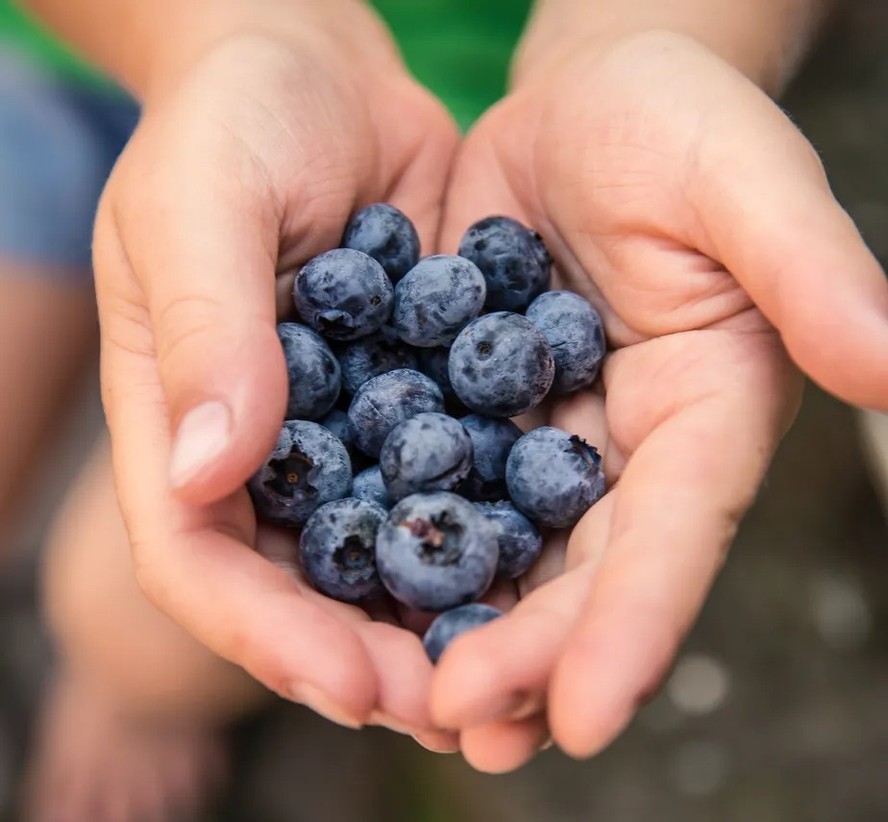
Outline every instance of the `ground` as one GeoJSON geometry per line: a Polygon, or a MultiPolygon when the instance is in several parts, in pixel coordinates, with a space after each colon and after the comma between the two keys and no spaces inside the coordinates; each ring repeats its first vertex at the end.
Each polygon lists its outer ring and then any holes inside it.
{"type": "MultiPolygon", "coordinates": [[[[888,819],[885,764],[888,756],[888,560],[886,527],[866,468],[854,412],[810,386],[799,422],[785,441],[712,596],[665,689],[614,747],[592,762],[575,763],[551,750],[518,774],[493,778],[472,773],[457,757],[436,757],[385,731],[353,733],[334,727],[297,707],[281,706],[239,731],[233,790],[207,819],[252,822],[363,822],[472,820],[657,822],[867,822],[888,819]]],[[[855,0],[834,26],[784,104],[822,154],[836,192],[884,263],[888,261],[888,5],[882,0],[855,0]]],[[[0,585],[0,809],[9,802],[19,778],[28,726],[50,660],[33,605],[33,561],[24,559],[19,570],[0,585]]],[[[24,544],[39,545],[40,527],[95,426],[97,406],[88,398],[48,474],[24,544]]]]}

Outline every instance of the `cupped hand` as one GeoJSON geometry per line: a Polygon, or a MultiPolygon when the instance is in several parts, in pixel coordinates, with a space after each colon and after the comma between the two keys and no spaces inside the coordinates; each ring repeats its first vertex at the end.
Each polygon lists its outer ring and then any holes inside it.
{"type": "Polygon", "coordinates": [[[276,308],[286,304],[291,283],[283,273],[338,243],[349,214],[370,201],[391,201],[414,218],[426,250],[435,242],[446,179],[458,137],[445,111],[408,77],[375,17],[356,21],[350,40],[306,24],[297,37],[265,28],[220,38],[146,101],[143,119],[113,174],[101,203],[95,237],[95,263],[102,336],[102,388],[113,444],[116,481],[140,583],[151,600],[217,654],[241,666],[272,690],[350,726],[376,720],[415,731],[428,729],[427,692],[430,670],[417,636],[315,594],[279,564],[269,563],[255,551],[257,526],[243,482],[272,450],[286,407],[286,373],[275,329],[276,308]]]}
{"type": "Polygon", "coordinates": [[[611,348],[600,388],[558,403],[551,410],[552,423],[585,436],[602,450],[610,489],[568,535],[555,535],[541,564],[519,586],[521,599],[508,615],[457,640],[442,658],[432,684],[432,718],[458,732],[467,759],[483,770],[507,770],[522,764],[549,738],[575,757],[594,754],[612,740],[659,685],[725,557],[740,520],[755,496],[771,457],[800,402],[801,378],[792,361],[821,385],[848,401],[888,410],[888,288],[884,274],[833,197],[815,152],[781,111],[750,81],[691,39],[662,32],[636,35],[606,49],[565,57],[536,76],[526,71],[519,87],[483,119],[468,138],[456,162],[443,225],[443,250],[453,249],[467,225],[486,214],[509,213],[541,231],[556,259],[560,284],[587,296],[601,310],[611,348]]]}

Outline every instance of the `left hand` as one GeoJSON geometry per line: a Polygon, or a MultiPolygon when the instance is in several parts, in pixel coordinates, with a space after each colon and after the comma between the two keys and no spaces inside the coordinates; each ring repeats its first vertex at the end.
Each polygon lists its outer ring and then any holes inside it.
{"type": "Polygon", "coordinates": [[[745,77],[691,38],[661,32],[638,35],[596,52],[577,54],[527,81],[484,117],[465,143],[454,170],[442,238],[443,251],[453,251],[467,225],[488,214],[506,213],[541,231],[557,261],[559,284],[588,296],[603,315],[611,349],[599,391],[582,393],[552,406],[552,423],[583,436],[602,450],[610,490],[569,535],[553,541],[541,564],[518,586],[522,599],[508,615],[458,640],[443,658],[432,682],[431,717],[443,727],[459,730],[466,759],[481,770],[508,771],[529,759],[549,736],[571,756],[589,756],[611,741],[658,686],[724,559],[727,549],[800,402],[802,381],[790,358],[819,383],[848,401],[888,410],[888,292],[883,273],[831,193],[815,152],[777,107],[745,77]]]}

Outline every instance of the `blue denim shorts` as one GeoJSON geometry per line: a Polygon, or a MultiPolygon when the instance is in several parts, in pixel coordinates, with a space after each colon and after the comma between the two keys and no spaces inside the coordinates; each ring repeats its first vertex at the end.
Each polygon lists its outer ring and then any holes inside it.
{"type": "Polygon", "coordinates": [[[47,71],[10,47],[0,46],[0,276],[3,259],[47,268],[47,276],[90,279],[92,228],[101,191],[118,156],[138,121],[139,109],[132,100],[115,89],[68,82],[47,71]]]}

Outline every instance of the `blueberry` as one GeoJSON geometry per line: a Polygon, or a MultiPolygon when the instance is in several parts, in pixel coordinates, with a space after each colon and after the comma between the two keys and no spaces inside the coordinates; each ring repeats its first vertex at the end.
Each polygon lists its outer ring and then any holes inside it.
{"type": "Polygon", "coordinates": [[[398,209],[388,204],[377,203],[365,207],[354,215],[346,228],[341,244],[342,246],[363,252],[376,260],[382,266],[393,283],[397,282],[419,261],[420,243],[418,235],[411,221],[398,209]]]}
{"type": "Polygon", "coordinates": [[[355,439],[355,432],[346,412],[338,409],[335,409],[318,422],[326,428],[344,444],[350,456],[354,447],[355,439]]]}
{"type": "Polygon", "coordinates": [[[440,390],[433,381],[419,372],[407,369],[397,369],[369,380],[356,393],[349,408],[348,414],[356,433],[357,446],[368,455],[378,458],[384,440],[397,424],[419,413],[430,411],[443,411],[443,397],[440,390]]]}
{"type": "Polygon", "coordinates": [[[323,593],[337,600],[352,602],[369,599],[385,592],[376,569],[375,546],[377,531],[386,517],[386,510],[374,503],[352,498],[346,498],[327,503],[314,511],[304,526],[300,539],[300,554],[303,568],[310,583],[323,593]]]}
{"type": "Polygon", "coordinates": [[[473,465],[468,477],[460,488],[460,493],[469,499],[479,501],[495,501],[505,499],[507,494],[505,479],[506,461],[512,447],[522,434],[521,430],[510,420],[489,418],[478,415],[469,415],[459,420],[472,440],[473,450],[473,465]]]}
{"type": "Polygon", "coordinates": [[[472,442],[465,428],[454,418],[435,412],[417,414],[394,427],[384,441],[380,454],[380,468],[387,489],[394,501],[419,492],[448,491],[456,489],[468,475],[472,465],[472,442]]]}
{"type": "Polygon", "coordinates": [[[410,495],[395,506],[378,532],[376,551],[378,570],[385,586],[394,597],[411,608],[428,611],[441,611],[476,600],[486,592],[492,582],[497,565],[498,545],[494,527],[469,501],[449,492],[410,495]]]}
{"type": "Polygon", "coordinates": [[[551,347],[555,364],[555,377],[552,388],[555,393],[564,394],[573,392],[592,383],[599,372],[606,348],[604,332],[601,318],[593,306],[581,296],[567,291],[551,291],[538,296],[527,310],[526,315],[540,330],[551,347]]]}
{"type": "Polygon", "coordinates": [[[601,458],[596,449],[579,437],[546,425],[522,436],[511,449],[506,468],[506,482],[511,499],[517,508],[539,525],[557,528],[571,527],[605,493],[605,478],[601,466],[601,458]]]}
{"type": "Polygon", "coordinates": [[[539,235],[512,218],[500,216],[493,216],[482,220],[471,226],[461,240],[458,253],[473,262],[482,272],[487,284],[486,308],[493,310],[523,311],[533,299],[548,287],[551,265],[551,259],[539,235]]]}
{"type": "Polygon", "coordinates": [[[258,515],[271,522],[291,526],[301,526],[314,510],[323,504],[347,496],[351,485],[351,464],[345,445],[319,423],[303,421],[287,421],[283,425],[273,452],[247,484],[258,515]]]}
{"type": "Polygon", "coordinates": [[[438,616],[430,625],[423,638],[423,644],[429,658],[433,664],[437,663],[447,646],[458,636],[472,629],[480,626],[502,616],[502,611],[492,606],[479,603],[472,603],[446,611],[438,616]]]}
{"type": "Polygon", "coordinates": [[[477,413],[495,417],[509,417],[524,413],[539,404],[547,394],[554,377],[554,364],[550,348],[541,332],[523,316],[507,312],[497,312],[477,318],[461,332],[452,346],[449,361],[449,374],[454,391],[466,406],[477,413]]]}
{"type": "Polygon", "coordinates": [[[437,255],[424,258],[399,282],[395,289],[392,325],[402,340],[417,347],[435,347],[451,343],[466,324],[478,316],[484,304],[486,292],[484,276],[472,262],[457,256],[437,255]]]}
{"type": "Polygon", "coordinates": [[[343,341],[353,340],[371,333],[382,327],[389,320],[393,299],[393,288],[382,267],[368,255],[351,249],[334,249],[312,259],[297,274],[294,285],[293,297],[296,310],[304,321],[328,338],[343,341]]]}
{"type": "Polygon", "coordinates": [[[449,359],[450,351],[449,347],[418,348],[419,369],[436,383],[442,391],[446,404],[452,415],[455,415],[466,410],[454,391],[449,376],[449,359]]]}
{"type": "Polygon", "coordinates": [[[401,368],[417,369],[418,365],[417,355],[411,348],[397,340],[393,332],[389,333],[384,330],[344,345],[339,352],[339,362],[341,367],[343,387],[347,393],[353,394],[368,380],[387,372],[401,368]]]}
{"type": "Polygon", "coordinates": [[[532,522],[519,511],[509,502],[501,501],[496,503],[482,502],[476,503],[476,507],[491,521],[497,530],[499,557],[496,576],[505,579],[515,579],[526,573],[539,557],[543,546],[542,536],[532,522]]]}
{"type": "Polygon", "coordinates": [[[392,508],[394,504],[386,488],[379,465],[374,465],[362,471],[354,476],[352,494],[355,498],[373,502],[388,510],[392,508]]]}
{"type": "Polygon", "coordinates": [[[334,406],[339,395],[341,385],[340,366],[326,342],[313,329],[300,324],[287,322],[277,325],[277,332],[283,348],[288,373],[289,389],[286,419],[316,420],[323,416],[334,406]]]}

